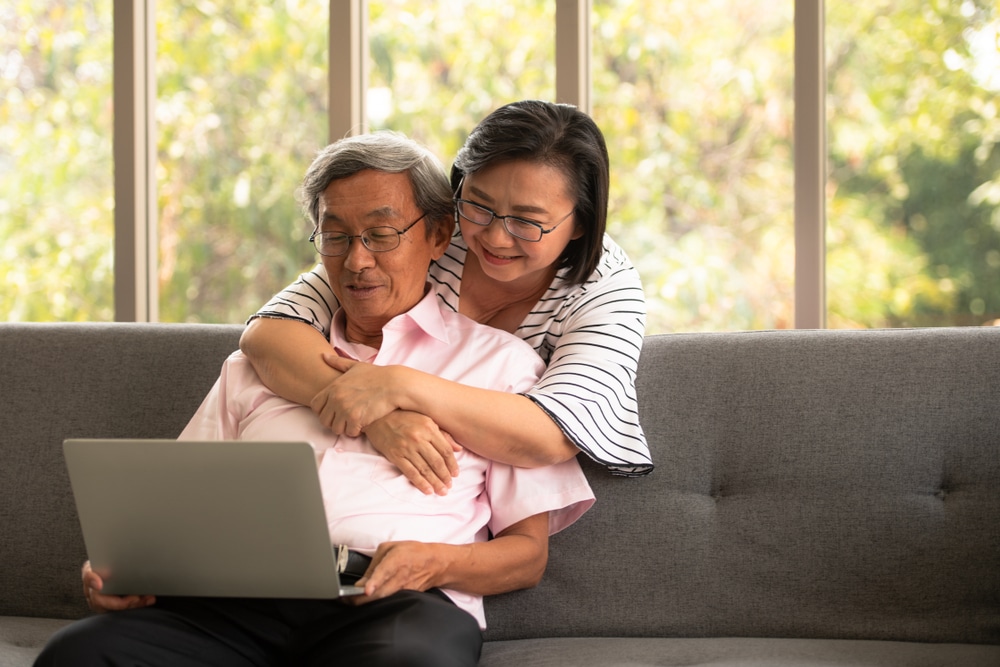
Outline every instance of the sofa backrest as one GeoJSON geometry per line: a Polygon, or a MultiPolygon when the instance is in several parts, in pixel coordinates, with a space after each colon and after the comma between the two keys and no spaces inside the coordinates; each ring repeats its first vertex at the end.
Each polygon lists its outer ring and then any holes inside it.
{"type": "Polygon", "coordinates": [[[76,618],[87,612],[80,588],[80,567],[86,556],[62,454],[62,441],[69,437],[115,437],[176,438],[212,386],[226,357],[237,348],[242,326],[174,324],[24,324],[0,323],[0,564],[0,615],[76,618]]]}
{"type": "Polygon", "coordinates": [[[657,469],[640,479],[613,478],[591,465],[585,466],[598,502],[578,523],[552,538],[549,567],[539,588],[486,600],[489,639],[543,636],[750,636],[877,639],[1000,644],[1000,328],[861,331],[795,331],[659,335],[645,338],[638,378],[640,414],[657,469]]]}

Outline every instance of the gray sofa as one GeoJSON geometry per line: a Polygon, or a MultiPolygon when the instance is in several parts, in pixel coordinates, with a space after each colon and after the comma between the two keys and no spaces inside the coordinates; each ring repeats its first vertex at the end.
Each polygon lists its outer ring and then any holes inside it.
{"type": "MultiPolygon", "coordinates": [[[[549,568],[540,587],[490,599],[483,666],[724,665],[1000,666],[1000,328],[677,334],[646,337],[639,374],[639,407],[658,470],[643,479],[612,478],[587,461],[584,466],[599,501],[575,526],[553,538],[549,568]]],[[[119,324],[0,324],[0,666],[28,665],[51,631],[87,612],[80,592],[79,567],[85,556],[61,454],[65,437],[175,437],[211,386],[224,358],[238,345],[239,326],[119,324]]]]}

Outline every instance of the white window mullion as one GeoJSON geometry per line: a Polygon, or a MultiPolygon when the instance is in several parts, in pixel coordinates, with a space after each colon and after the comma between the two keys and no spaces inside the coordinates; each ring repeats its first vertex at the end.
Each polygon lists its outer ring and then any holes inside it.
{"type": "Polygon", "coordinates": [[[591,112],[591,85],[590,68],[591,64],[590,33],[591,0],[556,0],[555,41],[556,85],[556,102],[572,104],[588,114],[591,112]]]}
{"type": "Polygon", "coordinates": [[[825,242],[826,132],[825,105],[826,91],[824,29],[824,0],[795,0],[794,45],[794,141],[795,297],[795,329],[817,329],[826,327],[825,264],[825,242]]]}
{"type": "Polygon", "coordinates": [[[113,144],[115,203],[114,271],[115,275],[115,321],[156,321],[158,317],[157,248],[157,211],[155,173],[156,153],[155,118],[156,83],[155,76],[155,0],[115,0],[113,7],[114,35],[114,133],[113,144]]]}
{"type": "Polygon", "coordinates": [[[367,4],[366,0],[329,0],[329,80],[329,124],[331,141],[348,136],[366,132],[365,103],[365,93],[367,85],[367,4]]]}

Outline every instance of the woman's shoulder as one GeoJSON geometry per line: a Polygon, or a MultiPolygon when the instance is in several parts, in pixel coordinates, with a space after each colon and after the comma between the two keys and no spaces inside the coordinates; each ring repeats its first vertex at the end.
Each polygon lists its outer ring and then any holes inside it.
{"type": "Polygon", "coordinates": [[[634,269],[633,263],[625,251],[611,236],[606,233],[603,238],[603,251],[601,259],[598,265],[598,272],[602,269],[634,269]]]}
{"type": "Polygon", "coordinates": [[[567,297],[597,292],[616,291],[623,289],[642,289],[639,275],[627,254],[609,235],[605,234],[603,241],[603,252],[596,268],[582,283],[575,284],[564,280],[565,271],[560,271],[553,283],[550,296],[560,296],[567,297]]]}
{"type": "Polygon", "coordinates": [[[579,327],[589,327],[606,322],[610,319],[618,319],[623,312],[635,312],[639,317],[639,321],[644,321],[645,305],[642,285],[638,274],[624,250],[605,234],[603,255],[594,272],[581,283],[572,283],[564,279],[565,271],[561,271],[524,324],[531,331],[524,334],[526,338],[535,337],[543,333],[550,339],[579,327]]]}

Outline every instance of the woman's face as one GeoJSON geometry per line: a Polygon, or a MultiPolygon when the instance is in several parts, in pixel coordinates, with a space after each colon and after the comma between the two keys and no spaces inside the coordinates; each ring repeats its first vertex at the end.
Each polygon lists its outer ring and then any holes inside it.
{"type": "Polygon", "coordinates": [[[538,242],[526,241],[507,232],[502,221],[496,218],[487,226],[477,225],[459,215],[460,229],[469,249],[478,259],[485,274],[495,280],[505,283],[523,282],[527,288],[550,282],[556,270],[555,265],[570,241],[580,237],[583,233],[573,214],[575,201],[570,198],[565,175],[553,166],[524,161],[511,161],[489,166],[466,176],[458,197],[493,211],[498,216],[514,216],[538,223],[546,232],[538,242]]]}

